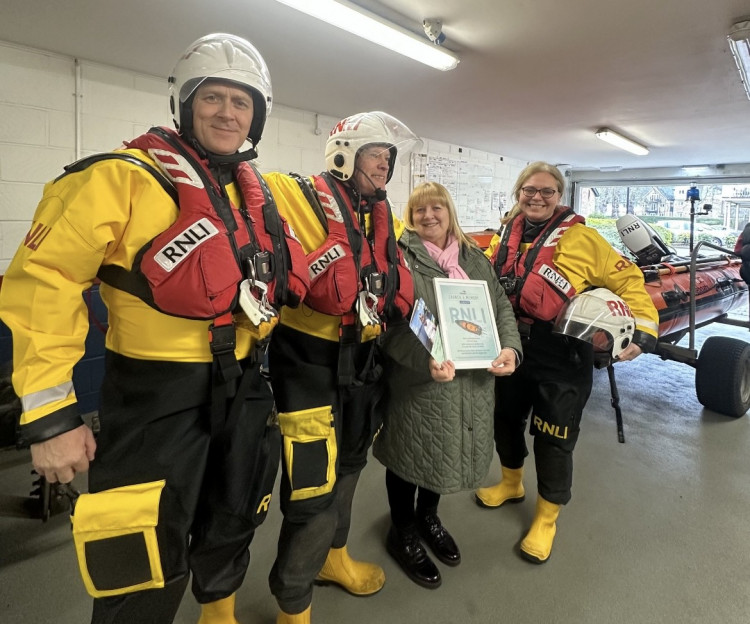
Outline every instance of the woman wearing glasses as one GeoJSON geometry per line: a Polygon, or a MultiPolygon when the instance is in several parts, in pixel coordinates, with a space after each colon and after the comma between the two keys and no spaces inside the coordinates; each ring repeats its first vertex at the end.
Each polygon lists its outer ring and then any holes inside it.
{"type": "Polygon", "coordinates": [[[534,563],[544,563],[550,556],[560,507],[571,499],[572,455],[578,436],[582,412],[591,391],[594,354],[592,344],[552,332],[557,315],[574,294],[601,286],[618,295],[630,308],[635,321],[634,340],[619,353],[618,361],[631,360],[656,346],[658,314],[645,288],[641,270],[621,256],[611,245],[569,208],[560,205],[565,180],[558,168],[543,162],[533,162],[522,171],[514,187],[515,206],[504,219],[487,252],[515,311],[523,344],[524,360],[512,378],[495,378],[495,441],[501,464],[502,479],[499,484],[477,490],[476,501],[481,507],[495,508],[524,500],[523,463],[528,452],[525,442],[526,422],[531,414],[530,432],[533,437],[538,493],[535,516],[530,529],[520,544],[521,556],[534,563]]]}

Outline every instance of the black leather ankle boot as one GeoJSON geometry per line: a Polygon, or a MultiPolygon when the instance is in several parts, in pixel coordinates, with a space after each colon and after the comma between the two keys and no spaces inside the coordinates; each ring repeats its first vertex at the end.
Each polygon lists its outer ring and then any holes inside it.
{"type": "Polygon", "coordinates": [[[430,548],[439,560],[449,566],[456,566],[460,564],[461,560],[460,552],[454,540],[445,528],[435,512],[428,512],[418,517],[417,524],[419,533],[425,542],[430,548]]]}
{"type": "Polygon", "coordinates": [[[387,551],[399,564],[408,577],[420,586],[430,589],[434,589],[440,586],[442,581],[440,573],[435,564],[429,557],[421,542],[416,528],[398,529],[392,525],[387,536],[386,545],[387,551]]]}

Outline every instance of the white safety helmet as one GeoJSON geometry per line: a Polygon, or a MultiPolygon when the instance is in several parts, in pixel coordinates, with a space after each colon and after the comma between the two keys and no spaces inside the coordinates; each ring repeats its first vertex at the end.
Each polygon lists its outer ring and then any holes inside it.
{"type": "Polygon", "coordinates": [[[629,307],[622,298],[605,288],[599,288],[577,294],[566,303],[558,314],[553,331],[591,343],[596,351],[609,352],[614,359],[632,342],[635,330],[635,321],[629,307]]]}
{"type": "Polygon", "coordinates": [[[199,86],[207,79],[217,79],[231,82],[249,91],[253,99],[254,111],[253,120],[247,137],[254,149],[260,141],[267,115],[271,112],[272,102],[272,89],[270,75],[264,60],[256,48],[246,40],[230,34],[216,33],[202,37],[191,44],[186,50],[176,64],[169,78],[170,88],[170,105],[175,126],[181,133],[189,132],[192,127],[192,97],[199,86]]]}
{"type": "Polygon", "coordinates": [[[349,180],[354,173],[357,154],[365,146],[374,144],[381,145],[390,151],[389,171],[387,177],[387,182],[391,179],[398,154],[403,163],[414,149],[418,149],[422,143],[414,133],[399,120],[384,112],[375,111],[356,114],[339,121],[330,132],[325,149],[326,170],[341,181],[349,180]]]}

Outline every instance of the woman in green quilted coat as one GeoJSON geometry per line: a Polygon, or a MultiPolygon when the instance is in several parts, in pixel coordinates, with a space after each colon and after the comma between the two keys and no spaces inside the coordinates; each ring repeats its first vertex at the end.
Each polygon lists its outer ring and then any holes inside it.
{"type": "Polygon", "coordinates": [[[450,194],[442,185],[429,181],[415,189],[410,197],[404,219],[407,226],[399,241],[413,274],[416,302],[420,297],[434,315],[438,313],[433,284],[434,278],[485,280],[488,285],[502,349],[488,369],[456,369],[452,361],[436,362],[405,322],[390,325],[383,342],[388,397],[383,427],[374,444],[374,455],[387,467],[386,480],[392,523],[386,542],[387,550],[416,584],[434,589],[441,584],[440,572],[425,550],[422,539],[439,560],[450,566],[459,565],[461,558],[458,546],[438,518],[437,509],[441,495],[476,488],[487,474],[494,451],[493,432],[494,376],[510,375],[521,361],[521,344],[512,308],[487,259],[477,245],[462,232],[450,194]]]}

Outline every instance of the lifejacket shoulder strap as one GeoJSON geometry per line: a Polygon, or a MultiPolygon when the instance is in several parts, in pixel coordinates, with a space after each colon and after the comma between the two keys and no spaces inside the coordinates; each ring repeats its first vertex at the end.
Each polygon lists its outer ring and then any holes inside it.
{"type": "Polygon", "coordinates": [[[151,174],[169,196],[177,203],[178,196],[177,191],[168,179],[155,167],[131,154],[123,152],[110,152],[91,155],[78,160],[64,167],[64,173],[53,180],[56,182],[70,174],[79,172],[98,162],[106,160],[121,160],[138,167],[146,171],[151,174]]]}
{"type": "Polygon", "coordinates": [[[527,273],[533,266],[537,256],[549,237],[553,234],[559,225],[570,216],[574,214],[571,208],[562,211],[556,216],[552,218],[542,233],[537,239],[531,249],[529,249],[524,263],[527,273]]]}
{"type": "MultiPolygon", "coordinates": [[[[120,160],[140,168],[149,173],[169,196],[175,204],[179,205],[177,190],[171,183],[157,168],[129,153],[109,152],[87,156],[64,167],[64,173],[54,180],[56,182],[68,175],[83,171],[92,165],[105,160],[120,160]]],[[[120,266],[114,265],[101,265],[96,276],[102,281],[139,298],[152,307],[156,307],[150,287],[142,275],[136,274],[120,266]]]]}
{"type": "Polygon", "coordinates": [[[361,266],[362,247],[364,232],[360,235],[357,230],[352,214],[352,210],[356,211],[357,207],[351,201],[347,201],[342,195],[337,185],[337,180],[325,171],[321,176],[324,180],[327,186],[339,207],[343,222],[355,262],[358,276],[360,274],[361,266]]]}
{"type": "MultiPolygon", "coordinates": [[[[379,218],[385,220],[387,239],[385,245],[387,268],[387,277],[385,281],[384,302],[384,310],[387,315],[391,314],[395,299],[400,287],[400,280],[398,272],[399,260],[399,253],[391,213],[390,205],[384,199],[382,214],[378,214],[374,208],[370,214],[371,218],[371,231],[375,231],[377,227],[376,223],[379,218]]],[[[357,271],[360,276],[363,268],[361,264],[362,248],[367,232],[361,231],[358,236],[353,219],[348,207],[351,203],[355,212],[358,207],[354,206],[352,202],[347,203],[341,194],[337,185],[337,181],[329,172],[324,172],[321,176],[325,181],[340,209],[352,252],[355,259],[357,271]]],[[[364,231],[364,220],[360,227],[364,231]]],[[[373,263],[376,253],[373,249],[373,263]]]]}
{"type": "Polygon", "coordinates": [[[252,162],[247,161],[246,164],[257,180],[263,194],[264,200],[262,208],[263,220],[266,231],[271,239],[273,250],[273,268],[275,279],[274,302],[280,305],[297,305],[299,301],[293,301],[294,297],[288,290],[288,276],[292,262],[290,251],[286,239],[283,223],[272,194],[265,180],[252,162]]]}
{"type": "MultiPolygon", "coordinates": [[[[158,136],[187,161],[201,180],[210,200],[212,207],[223,223],[230,235],[238,229],[238,225],[232,212],[230,203],[219,196],[218,187],[218,181],[212,180],[204,169],[176,138],[175,136],[161,127],[156,126],[150,129],[148,133],[158,136]]],[[[177,204],[179,207],[179,200],[177,204]]]]}
{"type": "Polygon", "coordinates": [[[521,278],[517,291],[519,295],[525,284],[528,276],[531,272],[537,257],[547,240],[556,230],[560,224],[575,213],[571,208],[567,208],[551,219],[542,233],[538,237],[532,248],[528,250],[524,264],[525,269],[524,274],[521,278]]]}
{"type": "Polygon", "coordinates": [[[302,176],[296,173],[290,173],[289,176],[297,182],[305,198],[315,214],[324,229],[325,233],[328,234],[329,230],[328,221],[321,205],[317,194],[310,179],[302,176]]]}
{"type": "Polygon", "coordinates": [[[497,233],[501,237],[496,249],[494,265],[497,275],[500,276],[503,267],[506,261],[508,252],[507,246],[512,230],[513,224],[515,221],[523,213],[519,213],[504,225],[497,233]]]}

